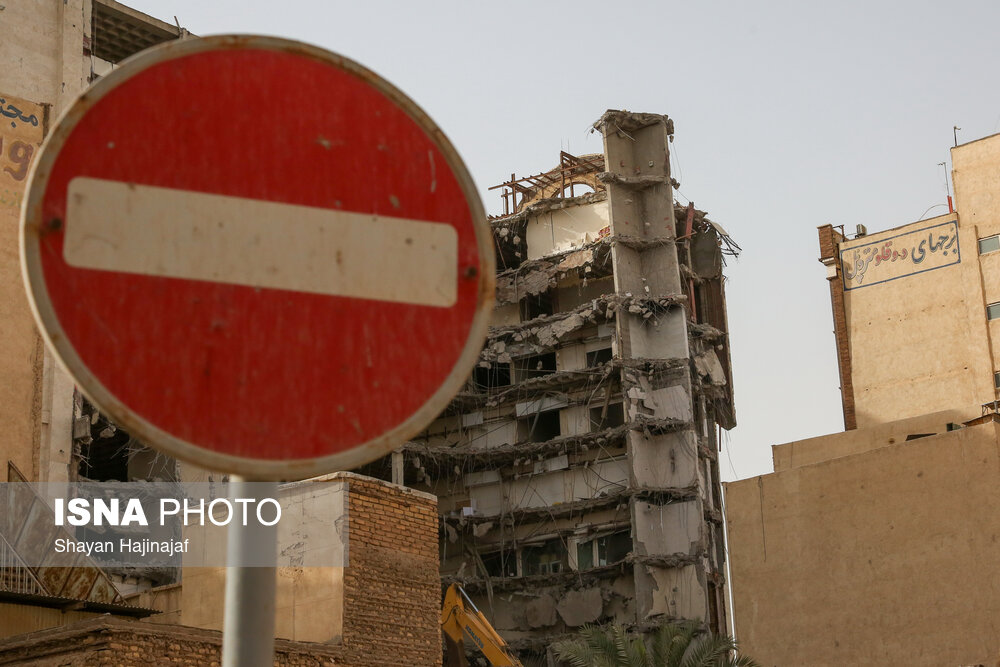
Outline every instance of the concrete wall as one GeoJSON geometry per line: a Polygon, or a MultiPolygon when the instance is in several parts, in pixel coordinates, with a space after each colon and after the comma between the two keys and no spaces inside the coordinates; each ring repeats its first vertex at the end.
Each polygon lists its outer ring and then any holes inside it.
{"type": "Polygon", "coordinates": [[[976,226],[984,236],[1000,232],[1000,133],[956,147],[951,150],[953,168],[952,175],[958,211],[962,217],[962,226],[976,226]]]}
{"type": "MultiPolygon", "coordinates": [[[[0,421],[7,425],[0,449],[0,456],[11,461],[30,479],[37,478],[39,467],[37,454],[42,400],[43,345],[36,328],[21,278],[18,240],[19,234],[20,205],[24,195],[29,166],[44,137],[47,109],[41,105],[16,96],[0,84],[0,148],[0,378],[0,421]],[[20,111],[15,117],[8,117],[5,112],[13,113],[20,111]]],[[[0,33],[0,55],[6,49],[0,33]]]]}
{"type": "Polygon", "coordinates": [[[606,234],[609,223],[609,209],[606,200],[592,204],[546,211],[530,218],[526,226],[527,259],[531,260],[577,247],[597,240],[603,229],[606,234]]]}
{"type": "Polygon", "coordinates": [[[1000,571],[995,554],[1000,527],[1000,423],[990,422],[934,436],[883,446],[873,450],[725,485],[734,612],[737,636],[746,652],[764,665],[994,665],[1000,653],[1000,636],[996,619],[1000,617],[1000,571]]]}
{"type": "Polygon", "coordinates": [[[918,435],[945,433],[949,430],[949,424],[961,424],[981,416],[982,408],[979,404],[963,408],[943,411],[877,425],[866,429],[848,431],[772,446],[773,467],[775,472],[796,468],[850,455],[863,453],[877,448],[899,443],[918,435]]]}

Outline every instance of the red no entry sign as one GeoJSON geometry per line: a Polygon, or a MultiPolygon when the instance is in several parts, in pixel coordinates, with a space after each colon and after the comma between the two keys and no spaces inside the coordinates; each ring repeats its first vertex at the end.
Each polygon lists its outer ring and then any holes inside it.
{"type": "Polygon", "coordinates": [[[174,42],[141,55],[90,88],[58,122],[43,147],[32,175],[22,223],[22,256],[29,294],[47,341],[85,393],[132,434],[180,458],[210,468],[258,478],[300,478],[360,465],[387,452],[427,425],[463,384],[481,348],[492,303],[493,252],[480,199],[457,153],[433,122],[401,92],[358,64],[322,50],[274,38],[229,36],[174,42]]]}

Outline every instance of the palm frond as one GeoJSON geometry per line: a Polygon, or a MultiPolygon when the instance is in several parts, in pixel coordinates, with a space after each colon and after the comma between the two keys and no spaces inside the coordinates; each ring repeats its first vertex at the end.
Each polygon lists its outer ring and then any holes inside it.
{"type": "Polygon", "coordinates": [[[695,636],[695,627],[689,623],[669,623],[660,627],[655,634],[652,641],[653,653],[653,662],[656,667],[679,667],[684,655],[695,636]]]}
{"type": "Polygon", "coordinates": [[[679,667],[716,667],[728,659],[730,651],[734,648],[732,639],[727,636],[715,635],[701,635],[690,647],[679,667]]]}
{"type": "Polygon", "coordinates": [[[630,646],[630,641],[625,628],[620,625],[616,624],[611,626],[611,635],[615,645],[617,662],[616,664],[622,667],[628,667],[630,664],[629,650],[630,646]]]}
{"type": "Polygon", "coordinates": [[[605,626],[586,625],[578,631],[577,638],[554,643],[552,647],[556,657],[574,667],[761,667],[748,656],[737,654],[738,648],[737,642],[727,635],[713,635],[705,632],[697,622],[685,621],[661,625],[649,640],[649,647],[641,636],[631,635],[624,626],[616,624],[605,626]]]}
{"type": "Polygon", "coordinates": [[[559,660],[568,662],[573,667],[592,667],[594,663],[594,652],[582,640],[565,640],[555,643],[552,647],[559,660]]]}

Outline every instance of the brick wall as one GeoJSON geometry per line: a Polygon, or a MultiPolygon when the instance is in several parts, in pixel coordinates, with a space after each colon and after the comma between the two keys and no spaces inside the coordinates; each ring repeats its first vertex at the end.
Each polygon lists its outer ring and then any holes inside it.
{"type": "Polygon", "coordinates": [[[343,632],[344,656],[357,664],[413,666],[411,665],[441,665],[440,615],[441,589],[439,574],[437,502],[434,496],[357,475],[343,473],[349,484],[349,543],[348,566],[345,571],[344,625],[343,632]]]}
{"type": "MultiPolygon", "coordinates": [[[[172,625],[148,624],[107,616],[16,637],[0,643],[0,665],[31,665],[35,667],[95,667],[99,666],[136,667],[151,665],[169,665],[197,667],[218,667],[221,663],[221,634],[215,631],[172,625]]],[[[346,664],[339,659],[340,647],[276,640],[275,664],[284,667],[315,667],[346,664]]]]}
{"type": "Polygon", "coordinates": [[[836,271],[835,275],[828,279],[830,290],[841,387],[845,430],[857,429],[848,325],[846,318],[845,297],[839,257],[839,243],[843,240],[843,236],[833,230],[832,225],[825,225],[818,228],[820,248],[820,261],[825,263],[833,261],[836,271]]]}
{"type": "MultiPolygon", "coordinates": [[[[294,667],[345,665],[356,667],[406,666],[440,666],[441,660],[437,506],[434,496],[358,475],[343,472],[333,476],[348,482],[349,524],[348,564],[344,574],[344,624],[341,642],[325,644],[276,640],[275,665],[294,667]]],[[[0,665],[27,665],[53,667],[175,665],[220,665],[222,633],[185,626],[140,622],[105,616],[0,641],[0,665]]]]}

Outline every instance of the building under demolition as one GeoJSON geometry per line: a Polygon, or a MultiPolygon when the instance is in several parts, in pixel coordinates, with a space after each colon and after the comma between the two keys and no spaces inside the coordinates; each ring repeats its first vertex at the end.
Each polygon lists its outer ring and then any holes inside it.
{"type": "MultiPolygon", "coordinates": [[[[393,479],[439,496],[442,582],[460,581],[505,638],[526,655],[542,653],[549,642],[587,623],[615,621],[641,631],[669,619],[700,619],[714,631],[726,631],[724,559],[717,456],[720,430],[735,426],[723,277],[724,255],[736,255],[737,245],[700,210],[675,204],[668,160],[673,121],[661,115],[608,111],[595,126],[604,136],[604,153],[578,157],[563,152],[557,169],[501,184],[506,214],[490,220],[496,244],[497,295],[493,322],[477,368],[464,390],[426,431],[392,456],[393,479]]],[[[388,475],[388,460],[366,467],[367,473],[388,475]]]]}
{"type": "MultiPolygon", "coordinates": [[[[694,207],[675,205],[668,163],[672,124],[665,116],[613,111],[596,124],[604,137],[605,153],[578,157],[563,153],[557,169],[501,184],[505,214],[492,220],[498,270],[495,318],[478,366],[466,386],[428,430],[389,458],[362,471],[438,495],[442,582],[460,581],[497,627],[526,657],[541,657],[550,641],[588,622],[619,621],[639,631],[669,619],[696,618],[718,632],[726,628],[718,464],[719,429],[735,425],[722,270],[725,256],[739,251],[723,230],[694,207]]],[[[285,647],[364,664],[435,664],[437,652],[438,573],[427,559],[427,529],[433,545],[433,498],[351,478],[355,531],[351,566],[317,581],[280,575],[278,637],[312,645],[285,647]],[[386,517],[364,524],[370,497],[400,514],[380,537],[364,533],[386,517]],[[393,634],[392,657],[368,646],[393,634]],[[374,607],[394,609],[390,629],[374,607]],[[371,594],[373,580],[391,582],[371,594]]],[[[0,653],[14,661],[70,654],[95,636],[134,635],[134,648],[153,651],[167,639],[214,660],[221,623],[221,572],[81,568],[55,584],[16,562],[18,545],[2,544],[3,555],[19,576],[0,581],[0,653]],[[157,624],[94,620],[102,612],[157,624]]],[[[0,448],[12,478],[46,482],[191,480],[202,473],[149,450],[88,403],[43,347],[25,299],[15,252],[0,262],[3,385],[0,403],[9,435],[0,448]]],[[[0,79],[0,95],[24,113],[0,137],[21,147],[3,157],[2,247],[16,249],[17,214],[30,161],[55,118],[94,80],[143,47],[186,36],[186,31],[107,0],[71,0],[52,6],[9,6],[0,25],[0,54],[11,66],[0,79]]]]}

